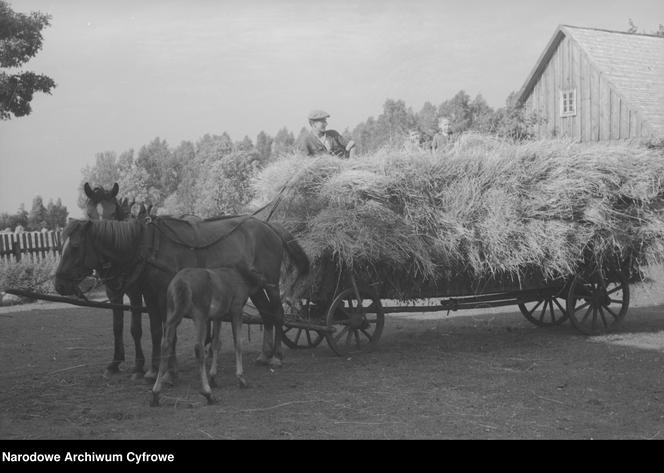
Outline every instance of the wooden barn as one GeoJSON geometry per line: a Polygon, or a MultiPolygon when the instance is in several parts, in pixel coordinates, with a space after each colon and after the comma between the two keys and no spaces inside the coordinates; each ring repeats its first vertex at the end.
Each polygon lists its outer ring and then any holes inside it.
{"type": "Polygon", "coordinates": [[[580,141],[615,140],[645,136],[664,137],[664,37],[561,25],[555,32],[517,96],[517,103],[525,105],[526,110],[537,112],[543,120],[537,127],[539,137],[567,136],[580,141]]]}

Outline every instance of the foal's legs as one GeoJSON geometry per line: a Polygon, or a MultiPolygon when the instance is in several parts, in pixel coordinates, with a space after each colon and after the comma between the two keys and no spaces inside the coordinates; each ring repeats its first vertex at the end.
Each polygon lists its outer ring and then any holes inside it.
{"type": "Polygon", "coordinates": [[[207,328],[206,318],[202,317],[202,314],[195,314],[194,318],[196,334],[195,354],[198,361],[201,380],[201,393],[207,400],[208,404],[214,404],[216,400],[213,395],[210,385],[209,385],[205,361],[206,357],[205,343],[207,328]]]}
{"type": "Polygon", "coordinates": [[[173,313],[169,318],[165,326],[165,333],[161,345],[161,358],[158,373],[152,390],[153,396],[151,406],[159,406],[159,395],[161,391],[165,376],[168,371],[169,360],[173,349],[177,327],[182,319],[182,314],[173,313]]]}
{"type": "MultiPolygon", "coordinates": [[[[213,322],[212,337],[210,341],[212,356],[212,361],[209,374],[210,387],[216,387],[216,380],[215,378],[217,374],[220,354],[221,350],[221,341],[220,336],[221,320],[216,318],[213,322]]],[[[209,331],[209,324],[206,325],[206,332],[207,332],[205,344],[208,345],[209,331]]]]}
{"type": "MultiPolygon", "coordinates": [[[[144,376],[148,379],[154,379],[158,370],[160,362],[160,350],[162,335],[162,314],[165,314],[165,295],[162,297],[146,293],[144,295],[148,307],[150,322],[150,327],[152,342],[152,356],[151,365],[148,371],[144,376]]],[[[174,349],[175,339],[174,337],[172,352],[174,349]]]]}
{"type": "Polygon", "coordinates": [[[236,377],[240,388],[247,388],[248,384],[244,376],[243,370],[242,349],[240,336],[240,332],[242,325],[242,307],[238,310],[234,310],[231,314],[231,321],[235,355],[236,369],[236,377]]]}

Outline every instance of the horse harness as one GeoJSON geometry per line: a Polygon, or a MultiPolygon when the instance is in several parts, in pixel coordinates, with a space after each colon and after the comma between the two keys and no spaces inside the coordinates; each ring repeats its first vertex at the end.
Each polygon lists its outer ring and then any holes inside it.
{"type": "MultiPolygon", "coordinates": [[[[241,227],[247,220],[254,217],[247,215],[228,231],[219,236],[210,242],[202,244],[195,244],[186,242],[179,238],[173,229],[162,223],[166,223],[160,218],[145,217],[145,230],[143,234],[143,242],[137,249],[138,254],[131,255],[139,261],[128,272],[122,269],[113,275],[113,264],[109,259],[99,261],[99,276],[106,284],[113,283],[112,289],[124,293],[137,282],[148,265],[153,267],[163,272],[175,275],[178,270],[159,260],[158,255],[162,236],[177,245],[185,247],[195,252],[198,267],[204,267],[199,250],[207,249],[228,237],[241,227]],[[165,228],[171,231],[166,233],[165,228]]],[[[97,246],[92,243],[99,254],[108,258],[108,251],[103,248],[97,246]]],[[[196,241],[200,236],[195,225],[188,221],[194,230],[196,241]]]]}

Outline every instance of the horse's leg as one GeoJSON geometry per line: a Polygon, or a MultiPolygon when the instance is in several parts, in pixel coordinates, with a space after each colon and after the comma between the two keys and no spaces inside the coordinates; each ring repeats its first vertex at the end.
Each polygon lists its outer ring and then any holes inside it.
{"type": "Polygon", "coordinates": [[[207,404],[214,404],[216,400],[213,395],[208,380],[205,360],[206,356],[205,343],[207,328],[207,324],[205,318],[200,314],[196,314],[194,318],[196,334],[196,342],[194,348],[199,367],[199,371],[201,379],[201,393],[207,400],[207,404]]]}
{"type": "Polygon", "coordinates": [[[273,334],[274,320],[272,315],[269,301],[263,290],[259,290],[250,297],[255,306],[259,310],[263,324],[263,338],[262,351],[256,360],[256,364],[267,365],[272,357],[273,353],[273,334]]]}
{"type": "MultiPolygon", "coordinates": [[[[144,374],[145,357],[142,348],[141,340],[142,336],[142,312],[139,310],[132,310],[131,327],[131,334],[133,338],[135,347],[135,365],[133,371],[132,378],[137,379],[142,378],[144,374]]],[[[139,291],[133,291],[129,293],[130,301],[132,306],[142,306],[143,302],[141,294],[139,291]]]]}
{"type": "MultiPolygon", "coordinates": [[[[114,352],[113,359],[106,368],[104,375],[106,377],[119,373],[119,365],[125,360],[125,356],[123,338],[123,333],[124,311],[121,309],[113,309],[113,323],[114,345],[114,352]]],[[[107,289],[107,296],[112,303],[117,304],[122,304],[122,294],[118,294],[107,289]]]]}
{"type": "Polygon", "coordinates": [[[212,361],[209,374],[210,387],[216,387],[216,377],[218,370],[219,359],[221,348],[220,330],[221,326],[221,320],[216,318],[213,322],[212,335],[211,341],[208,341],[210,330],[209,324],[206,324],[206,344],[210,343],[212,355],[212,361]]]}
{"type": "Polygon", "coordinates": [[[281,367],[283,363],[283,359],[282,346],[284,315],[279,286],[268,286],[266,289],[269,299],[271,313],[273,317],[275,328],[273,355],[269,362],[270,366],[277,367],[281,367]]]}
{"type": "Polygon", "coordinates": [[[175,338],[177,327],[182,319],[182,314],[175,313],[170,315],[164,327],[164,336],[161,345],[161,356],[158,373],[152,389],[153,398],[151,404],[153,407],[159,405],[159,396],[168,371],[169,360],[175,338]]]}
{"type": "MultiPolygon", "coordinates": [[[[144,294],[148,308],[150,323],[150,327],[152,342],[152,355],[151,364],[149,369],[144,376],[147,380],[155,379],[159,366],[161,341],[162,337],[162,315],[165,311],[165,298],[151,293],[144,294]]],[[[172,350],[173,352],[176,341],[174,337],[172,350]]]]}
{"type": "Polygon", "coordinates": [[[243,370],[242,349],[240,337],[240,332],[242,325],[242,306],[238,309],[233,311],[231,315],[232,333],[233,335],[236,367],[236,378],[240,388],[247,388],[248,384],[244,376],[243,370]]]}

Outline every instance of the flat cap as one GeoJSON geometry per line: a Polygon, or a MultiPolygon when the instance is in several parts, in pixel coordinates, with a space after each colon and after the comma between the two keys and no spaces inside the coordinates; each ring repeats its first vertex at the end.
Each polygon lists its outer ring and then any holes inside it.
{"type": "Polygon", "coordinates": [[[330,116],[327,112],[320,110],[314,110],[309,113],[308,118],[310,120],[319,120],[324,119],[330,117],[330,116]]]}

